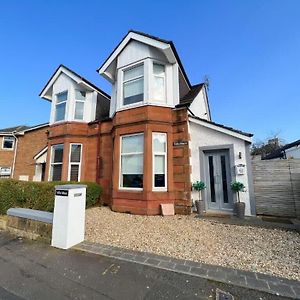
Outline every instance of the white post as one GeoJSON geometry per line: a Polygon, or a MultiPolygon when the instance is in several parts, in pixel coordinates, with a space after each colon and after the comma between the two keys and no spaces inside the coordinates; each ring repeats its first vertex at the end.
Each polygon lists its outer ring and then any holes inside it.
{"type": "Polygon", "coordinates": [[[53,220],[52,239],[51,246],[63,249],[67,249],[83,241],[84,241],[85,223],[86,192],[86,185],[63,185],[55,187],[55,200],[53,220]]]}

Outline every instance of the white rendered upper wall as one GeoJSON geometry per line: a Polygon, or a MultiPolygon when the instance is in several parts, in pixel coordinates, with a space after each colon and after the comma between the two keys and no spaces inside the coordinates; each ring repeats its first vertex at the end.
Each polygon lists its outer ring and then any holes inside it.
{"type": "Polygon", "coordinates": [[[88,90],[78,84],[66,74],[62,72],[58,77],[53,84],[52,89],[52,98],[50,118],[50,124],[68,121],[90,122],[95,120],[96,107],[97,101],[97,92],[88,90]],[[57,95],[66,91],[67,91],[67,99],[65,109],[65,116],[64,120],[59,121],[55,121],[56,108],[57,102],[57,95]],[[81,91],[86,93],[83,107],[83,119],[75,119],[75,107],[76,106],[75,93],[77,91],[81,91]]]}

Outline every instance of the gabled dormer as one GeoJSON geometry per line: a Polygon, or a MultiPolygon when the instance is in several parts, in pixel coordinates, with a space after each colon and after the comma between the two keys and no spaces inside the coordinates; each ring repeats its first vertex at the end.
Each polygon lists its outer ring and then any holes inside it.
{"type": "Polygon", "coordinates": [[[85,123],[93,121],[97,119],[100,120],[109,116],[109,110],[110,96],[101,90],[84,78],[63,65],[60,65],[56,70],[40,94],[42,98],[51,102],[50,125],[56,123],[75,121],[78,122],[85,122],[85,123]]]}
{"type": "Polygon", "coordinates": [[[140,32],[130,31],[128,33],[99,69],[98,72],[112,83],[112,93],[110,111],[110,116],[114,116],[114,112],[143,105],[156,105],[169,107],[173,108],[179,104],[180,98],[189,92],[191,87],[175,48],[172,42],[164,40],[140,32]]]}

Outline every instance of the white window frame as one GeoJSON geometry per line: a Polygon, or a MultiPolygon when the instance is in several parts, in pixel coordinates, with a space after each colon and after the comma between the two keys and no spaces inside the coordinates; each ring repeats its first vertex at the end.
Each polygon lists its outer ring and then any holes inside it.
{"type": "Polygon", "coordinates": [[[159,132],[152,132],[152,190],[155,191],[167,191],[168,186],[167,181],[168,177],[167,170],[168,163],[167,161],[168,139],[167,133],[159,132]],[[163,187],[155,187],[155,155],[164,156],[165,158],[165,186],[163,187]],[[165,138],[166,143],[166,147],[165,152],[154,151],[154,136],[156,135],[163,135],[165,138]]]}
{"type": "Polygon", "coordinates": [[[52,166],[55,165],[59,165],[61,164],[63,169],[63,159],[62,157],[62,162],[60,163],[52,163],[53,147],[59,145],[63,145],[63,152],[65,148],[65,145],[62,143],[59,144],[55,144],[51,145],[50,161],[50,165],[48,177],[48,181],[53,181],[53,177],[52,166]]]}
{"type": "Polygon", "coordinates": [[[83,145],[80,143],[70,143],[69,150],[69,156],[68,173],[68,181],[70,181],[71,177],[71,166],[74,165],[78,165],[79,167],[78,174],[78,178],[77,182],[80,182],[81,177],[81,173],[82,157],[83,145]],[[80,150],[80,162],[71,162],[71,153],[72,145],[80,145],[81,149],[80,150]]]}
{"type": "Polygon", "coordinates": [[[0,169],[0,178],[9,178],[11,175],[12,168],[11,167],[7,167],[1,166],[0,169]],[[7,172],[3,174],[2,171],[3,169],[8,170],[9,170],[9,173],[7,172]]]}
{"type": "Polygon", "coordinates": [[[153,60],[152,63],[152,93],[153,97],[152,101],[156,102],[154,103],[167,104],[167,99],[166,80],[166,66],[165,64],[158,61],[153,60]],[[164,82],[164,95],[163,99],[155,99],[154,96],[154,89],[155,77],[162,78],[163,78],[164,82]],[[160,65],[164,67],[164,75],[162,76],[154,74],[154,65],[160,65]]]}
{"type": "Polygon", "coordinates": [[[120,107],[123,108],[128,108],[140,105],[144,103],[145,102],[145,98],[146,92],[145,87],[146,75],[145,77],[146,72],[145,67],[145,61],[141,61],[143,62],[138,62],[125,67],[121,69],[122,76],[121,77],[121,88],[120,107]],[[128,104],[124,104],[124,83],[126,83],[140,78],[143,78],[143,100],[134,103],[128,104]],[[138,76],[128,80],[124,80],[124,73],[129,70],[140,66],[143,66],[143,74],[142,76],[138,76]]]}
{"type": "Polygon", "coordinates": [[[55,123],[60,122],[64,122],[66,121],[67,109],[67,104],[69,97],[69,91],[67,90],[65,90],[61,92],[55,94],[55,99],[54,116],[54,121],[55,123]],[[63,120],[56,120],[57,110],[57,106],[59,105],[63,105],[61,104],[65,104],[65,114],[63,120]],[[59,103],[57,103],[57,96],[61,94],[64,94],[62,93],[67,93],[67,98],[66,100],[59,103]]]}
{"type": "Polygon", "coordinates": [[[79,121],[84,121],[85,109],[85,107],[87,92],[83,90],[75,89],[74,94],[75,103],[74,108],[74,120],[79,121]],[[76,106],[77,102],[83,103],[83,115],[82,119],[77,119],[76,116],[76,106]],[[79,92],[84,92],[85,94],[85,100],[80,100],[76,99],[76,94],[77,90],[79,92]]]}
{"type": "Polygon", "coordinates": [[[122,155],[127,155],[142,154],[143,156],[143,182],[144,180],[144,163],[145,137],[144,132],[139,132],[141,133],[127,134],[120,136],[120,147],[119,166],[119,189],[122,190],[138,191],[142,191],[144,187],[144,183],[142,188],[128,187],[124,187],[121,185],[123,177],[122,170],[122,155]],[[138,136],[136,135],[141,135],[143,136],[144,144],[143,152],[134,152],[123,154],[122,153],[122,141],[124,137],[134,136],[138,136]]]}
{"type": "Polygon", "coordinates": [[[12,136],[3,136],[2,141],[2,150],[9,151],[13,151],[15,147],[15,138],[12,136]],[[13,143],[12,148],[5,148],[4,146],[5,138],[13,139],[13,143]]]}

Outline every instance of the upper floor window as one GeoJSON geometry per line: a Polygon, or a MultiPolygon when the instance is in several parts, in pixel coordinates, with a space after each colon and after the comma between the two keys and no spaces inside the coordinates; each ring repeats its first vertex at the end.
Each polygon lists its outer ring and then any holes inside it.
{"type": "Polygon", "coordinates": [[[74,181],[80,181],[81,160],[82,145],[80,144],[71,144],[70,147],[70,152],[69,171],[69,180],[74,181]]]}
{"type": "Polygon", "coordinates": [[[121,136],[121,161],[120,188],[134,188],[143,189],[143,168],[144,162],[143,164],[144,142],[144,134],[135,134],[133,135],[121,136]]]}
{"type": "Polygon", "coordinates": [[[126,70],[124,70],[123,75],[123,105],[126,105],[135,103],[140,102],[144,100],[144,65],[140,65],[126,70]]]}
{"type": "Polygon", "coordinates": [[[67,101],[68,93],[69,92],[65,91],[58,94],[56,94],[56,98],[55,113],[55,121],[61,121],[65,120],[66,109],[66,105],[67,101]]]}
{"type": "Polygon", "coordinates": [[[153,96],[154,100],[161,102],[165,102],[166,101],[165,82],[165,66],[160,64],[154,63],[153,64],[153,96]]]}
{"type": "Polygon", "coordinates": [[[60,181],[61,179],[62,173],[63,159],[63,155],[64,145],[62,144],[52,145],[51,158],[50,178],[51,181],[60,181]]]}
{"type": "Polygon", "coordinates": [[[75,112],[74,119],[77,120],[83,120],[84,114],[84,105],[86,97],[86,93],[85,91],[75,90],[75,112]]]}
{"type": "Polygon", "coordinates": [[[2,149],[12,150],[14,147],[15,140],[14,137],[6,136],[3,137],[2,149]]]}

